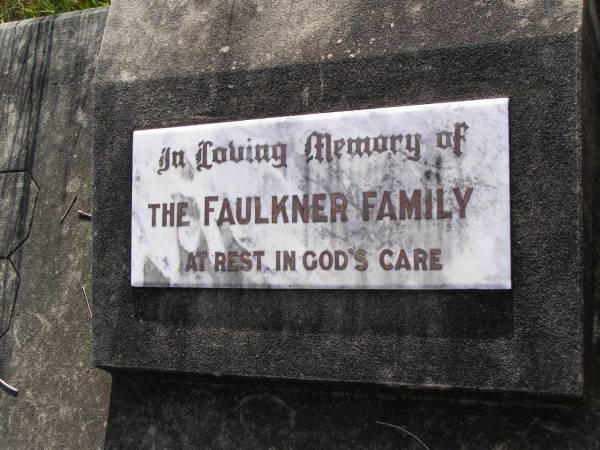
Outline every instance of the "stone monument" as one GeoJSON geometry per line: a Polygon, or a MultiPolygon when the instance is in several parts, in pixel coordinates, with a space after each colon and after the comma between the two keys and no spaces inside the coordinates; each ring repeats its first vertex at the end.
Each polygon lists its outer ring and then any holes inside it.
{"type": "Polygon", "coordinates": [[[424,389],[584,397],[588,375],[598,256],[598,32],[596,14],[575,1],[548,8],[526,3],[418,2],[310,1],[254,2],[172,2],[117,0],[111,6],[95,79],[94,194],[94,341],[96,362],[102,368],[185,372],[205,375],[350,383],[424,389]]]}
{"type": "Polygon", "coordinates": [[[15,398],[0,391],[0,448],[380,448],[551,449],[600,447],[600,397],[597,282],[599,91],[597,2],[340,1],[116,1],[106,8],[0,25],[0,378],[19,390],[15,398]]]}

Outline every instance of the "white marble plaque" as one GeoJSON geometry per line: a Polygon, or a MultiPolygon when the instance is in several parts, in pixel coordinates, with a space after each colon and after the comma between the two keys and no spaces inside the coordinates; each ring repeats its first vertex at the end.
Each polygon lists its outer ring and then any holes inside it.
{"type": "Polygon", "coordinates": [[[511,289],[508,98],[305,115],[140,131],[133,133],[131,281],[132,286],[193,287],[412,289],[511,289]]]}

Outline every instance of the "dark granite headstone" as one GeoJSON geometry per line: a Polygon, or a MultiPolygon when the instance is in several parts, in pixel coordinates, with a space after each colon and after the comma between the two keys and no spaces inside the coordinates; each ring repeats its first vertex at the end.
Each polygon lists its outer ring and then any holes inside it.
{"type": "Polygon", "coordinates": [[[95,79],[94,206],[94,339],[96,362],[101,367],[191,372],[218,375],[369,383],[426,388],[450,388],[582,396],[586,387],[598,251],[598,93],[598,30],[593,28],[591,13],[576,1],[547,4],[529,2],[477,3],[469,2],[281,1],[266,6],[256,3],[115,0],[111,6],[95,79]],[[465,100],[497,97],[509,97],[512,255],[512,290],[458,290],[442,291],[278,290],[135,288],[130,287],[132,135],[135,130],[290,115],[465,100]]]}

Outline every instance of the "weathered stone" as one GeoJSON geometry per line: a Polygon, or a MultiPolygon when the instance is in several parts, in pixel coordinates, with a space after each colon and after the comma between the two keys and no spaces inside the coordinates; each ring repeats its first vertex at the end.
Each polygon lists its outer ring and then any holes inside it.
{"type": "Polygon", "coordinates": [[[50,63],[49,58],[51,53],[55,20],[46,20],[4,25],[0,25],[0,47],[2,51],[4,63],[1,70],[2,81],[0,85],[0,171],[31,170],[35,154],[35,147],[39,144],[38,138],[42,109],[43,96],[48,88],[50,63]],[[50,37],[36,40],[36,36],[50,37]]]}
{"type": "Polygon", "coordinates": [[[385,108],[193,126],[134,132],[133,139],[131,285],[137,287],[162,287],[304,289],[511,289],[508,99],[489,99],[412,107],[385,108]],[[451,136],[469,133],[456,141],[456,152],[441,148],[440,130],[433,124],[450,121],[454,131],[443,130],[451,136]],[[156,277],[145,269],[151,264],[160,274],[156,277]],[[257,144],[253,149],[249,142],[272,142],[278,145],[257,144]]]}
{"type": "Polygon", "coordinates": [[[16,271],[9,259],[0,259],[0,338],[5,335],[9,328],[15,302],[18,291],[20,281],[16,271]]]}
{"type": "Polygon", "coordinates": [[[595,134],[598,112],[592,110],[582,92],[593,92],[598,75],[587,72],[598,50],[589,13],[577,0],[549,4],[533,2],[405,2],[345,1],[327,4],[315,1],[251,2],[173,2],[116,0],[111,7],[96,78],[95,143],[95,201],[94,316],[96,361],[101,367],[175,370],[211,374],[372,383],[388,385],[583,396],[590,351],[595,268],[598,260],[597,144],[584,133],[595,134]],[[493,97],[510,98],[511,185],[513,289],[505,292],[457,291],[323,291],[139,289],[130,288],[130,210],[132,134],[134,130],[265,117],[493,97]],[[580,74],[588,74],[583,85],[580,74]]]}
{"type": "Polygon", "coordinates": [[[228,381],[218,380],[201,382],[183,378],[167,380],[157,378],[156,374],[117,374],[113,378],[111,412],[108,422],[105,445],[109,449],[128,447],[183,448],[266,449],[401,449],[424,450],[420,440],[430,449],[500,450],[527,449],[597,449],[600,442],[599,410],[578,406],[501,403],[468,397],[459,401],[420,394],[406,397],[386,390],[373,392],[362,388],[335,388],[319,384],[295,385],[270,383],[245,380],[228,381]]]}
{"type": "MultiPolygon", "coordinates": [[[[0,389],[0,448],[5,449],[41,448],[89,449],[102,448],[109,401],[110,377],[104,372],[93,367],[91,321],[82,286],[91,302],[90,260],[91,256],[91,224],[77,219],[77,209],[89,210],[91,206],[91,83],[107,11],[103,9],[0,25],[0,172],[17,170],[18,174],[2,173],[0,178],[3,188],[0,234],[0,247],[15,249],[15,244],[4,239],[15,235],[28,238],[9,257],[21,278],[9,330],[0,340],[0,377],[20,390],[17,398],[8,397],[0,389]],[[75,194],[78,199],[61,225],[61,218],[75,194]],[[34,221],[30,220],[35,192],[38,196],[34,221]],[[4,110],[6,99],[12,105],[4,110]],[[40,191],[30,181],[33,177],[40,191]]],[[[9,315],[3,309],[16,299],[0,286],[0,323],[4,326],[9,315]]]]}
{"type": "Polygon", "coordinates": [[[11,172],[7,173],[0,173],[0,257],[6,258],[26,240],[28,236],[34,212],[38,194],[38,187],[27,172],[11,172]]]}
{"type": "MultiPolygon", "coordinates": [[[[593,394],[587,403],[504,402],[500,396],[461,392],[411,391],[333,383],[225,378],[176,377],[168,374],[115,373],[111,391],[107,375],[91,368],[89,316],[79,281],[89,293],[91,227],[74,219],[76,210],[88,208],[91,189],[89,150],[91,145],[89,81],[95,67],[106,9],[0,26],[0,41],[18,47],[5,33],[48,50],[48,77],[58,84],[26,86],[22,93],[45,89],[40,114],[44,119],[35,148],[33,174],[41,189],[30,237],[12,256],[24,277],[10,332],[0,340],[0,376],[21,389],[16,400],[0,394],[0,448],[58,448],[423,448],[414,435],[432,449],[600,448],[599,371],[587,378],[593,394]],[[62,226],[57,223],[76,192],[79,199],[62,226]],[[385,422],[402,429],[376,423],[385,422]]],[[[553,317],[562,294],[571,299],[568,289],[550,295],[546,303],[533,298],[533,307],[524,309],[532,290],[514,292],[521,299],[514,309],[512,302],[472,302],[473,296],[429,303],[425,294],[417,299],[420,309],[404,303],[391,322],[377,321],[376,311],[347,307],[345,316],[323,315],[321,324],[310,323],[311,309],[286,308],[288,329],[330,329],[333,325],[341,336],[358,321],[373,337],[402,333],[414,336],[415,346],[425,337],[463,339],[476,346],[491,339],[506,339],[523,330],[520,321],[538,307],[538,320],[548,321],[546,334],[528,332],[528,338],[555,342],[555,335],[569,334],[570,316],[553,317]]],[[[467,33],[479,28],[484,39],[487,25],[513,16],[508,32],[555,27],[560,34],[577,29],[569,19],[557,25],[549,17],[576,7],[570,2],[517,2],[469,4],[479,15],[465,16],[460,2],[450,9],[424,2],[377,2],[389,8],[403,9],[419,17],[404,36],[417,40],[446,32],[467,33]],[[454,19],[455,31],[427,20],[433,9],[454,19]]],[[[160,321],[160,351],[168,353],[167,332],[196,328],[198,315],[218,329],[224,321],[210,306],[223,294],[211,290],[195,303],[165,295],[165,301],[140,298],[113,304],[123,315],[132,314],[135,320],[119,322],[119,326],[145,327],[160,321]]],[[[260,87],[252,97],[264,116],[285,111],[288,106],[307,112],[320,101],[319,65],[301,71],[300,67],[244,74],[250,86],[260,87]],[[260,97],[276,93],[283,84],[291,87],[285,91],[298,97],[291,102],[281,96],[261,103],[260,97]]],[[[598,116],[600,66],[589,15],[582,24],[581,72],[586,163],[583,168],[588,187],[594,183],[598,163],[593,157],[600,142],[598,116]]],[[[523,200],[523,189],[518,190],[517,206],[530,210],[531,220],[521,219],[517,255],[536,248],[527,240],[532,236],[540,248],[555,243],[544,239],[545,220],[537,231],[536,214],[548,205],[541,196],[555,185],[541,186],[547,165],[554,173],[562,172],[562,159],[539,165],[545,137],[562,134],[560,123],[554,123],[555,131],[538,132],[521,153],[533,152],[529,168],[519,170],[539,181],[540,203],[523,200]]],[[[191,29],[174,59],[156,49],[162,61],[147,61],[148,71],[167,62],[173,73],[192,65],[183,57],[203,38],[193,31],[207,26],[186,13],[201,2],[132,4],[144,15],[166,6],[173,9],[169,14],[162,10],[154,16],[157,40],[166,33],[159,26],[191,29]]],[[[147,97],[137,109],[128,110],[124,104],[121,117],[159,107],[155,122],[184,107],[167,126],[209,120],[192,114],[205,84],[190,80],[171,80],[168,90],[187,96],[164,103],[160,81],[138,93],[147,97]]],[[[493,83],[493,72],[511,64],[522,66],[539,64],[540,56],[530,47],[531,61],[513,59],[514,53],[493,52],[503,63],[487,64],[480,58],[460,59],[466,66],[477,65],[468,76],[477,81],[481,95],[508,90],[493,83]]],[[[274,35],[280,22],[302,23],[303,17],[327,19],[328,10],[339,11],[337,2],[299,3],[285,19],[272,15],[261,30],[274,35]]],[[[244,308],[237,322],[239,343],[250,330],[273,329],[282,316],[255,303],[244,308]]],[[[0,68],[28,73],[28,57],[0,48],[0,68]]],[[[531,88],[536,98],[547,97],[553,108],[570,110],[572,98],[550,98],[556,83],[531,88]]],[[[444,72],[432,72],[441,55],[437,52],[422,61],[429,69],[430,86],[438,82],[457,96],[444,72]]],[[[308,33],[290,33],[285,41],[269,38],[269,47],[302,54],[312,48],[288,45],[308,33]]],[[[141,337],[139,343],[128,341],[144,354],[140,361],[158,368],[159,352],[150,353],[152,342],[141,337]]],[[[416,79],[399,80],[397,90],[418,89],[413,101],[435,100],[416,79]]],[[[538,48],[547,54],[550,80],[568,71],[546,46],[538,48]]],[[[352,65],[323,65],[324,95],[331,96],[332,70],[352,70],[352,65]]],[[[364,95],[379,95],[381,81],[369,88],[369,76],[363,75],[364,86],[347,100],[354,103],[364,95]]],[[[227,3],[235,15],[236,8],[268,10],[266,1],[227,3]]],[[[374,2],[364,2],[364,14],[349,9],[345,29],[352,29],[352,18],[368,18],[374,2]]],[[[594,191],[586,188],[584,214],[600,211],[594,191]]],[[[228,92],[226,75],[208,79],[214,91],[228,92]]],[[[194,340],[175,349],[184,358],[194,358],[194,340]]],[[[564,251],[537,264],[553,266],[564,259],[564,251]]],[[[507,79],[505,85],[526,85],[540,78],[507,79]]],[[[540,354],[531,358],[531,365],[553,365],[540,354]]],[[[600,363],[597,342],[586,355],[600,363]]],[[[598,227],[592,220],[586,222],[586,235],[592,235],[598,227]]],[[[232,21],[233,43],[243,22],[232,21]]],[[[0,91],[15,93],[2,76],[0,91]]],[[[519,118],[534,112],[521,103],[519,118]]],[[[450,53],[444,67],[457,69],[450,53]]],[[[357,80],[340,78],[340,82],[356,87],[357,80]]],[[[235,96],[245,106],[244,92],[236,91],[235,96]]],[[[257,19],[245,33],[264,25],[257,19]]],[[[220,349],[216,341],[212,355],[219,360],[220,349]]],[[[128,217],[114,227],[118,236],[128,217]]],[[[585,313],[590,314],[593,304],[587,299],[585,313]]],[[[526,371],[515,376],[528,383],[526,371]]],[[[126,187],[114,197],[128,197],[126,187]]],[[[588,256],[597,250],[594,245],[586,247],[588,256]]],[[[460,359],[460,354],[449,354],[447,360],[460,359]]],[[[247,111],[246,118],[258,113],[259,109],[247,111]]],[[[217,100],[210,100],[213,110],[220,106],[217,100]]],[[[390,19],[393,10],[377,17],[390,19]]],[[[244,358],[251,361],[255,355],[247,351],[244,358]]],[[[328,30],[312,32],[316,39],[328,30]]],[[[13,120],[0,114],[0,123],[13,120]]],[[[226,35],[226,21],[218,24],[226,35]]],[[[122,87],[113,94],[117,103],[122,87]]],[[[339,364],[333,352],[330,364],[339,364]]],[[[134,30],[145,34],[144,24],[134,30]]],[[[375,69],[375,82],[383,76],[375,69]]],[[[516,281],[523,282],[522,269],[516,281]]],[[[572,310],[582,311],[578,302],[572,310]]],[[[571,333],[579,337],[578,326],[571,333]]]]}

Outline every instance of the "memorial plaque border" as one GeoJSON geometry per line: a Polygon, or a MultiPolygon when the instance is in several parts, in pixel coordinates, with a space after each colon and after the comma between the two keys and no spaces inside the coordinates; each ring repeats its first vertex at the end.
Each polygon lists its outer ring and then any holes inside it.
{"type": "Polygon", "coordinates": [[[577,38],[577,34],[438,50],[425,50],[358,60],[269,68],[253,72],[219,72],[196,78],[149,80],[115,83],[101,77],[96,83],[94,233],[94,323],[96,364],[106,368],[166,370],[221,375],[369,383],[427,388],[432,387],[538,393],[579,396],[584,394],[584,330],[592,326],[589,317],[582,321],[584,304],[582,277],[584,237],[579,231],[582,227],[580,167],[582,146],[577,113],[579,93],[577,74],[555,70],[537,56],[545,52],[553,55],[552,67],[577,67],[577,38]],[[441,102],[505,96],[510,98],[511,187],[513,286],[512,291],[387,291],[365,292],[168,289],[136,289],[129,286],[131,137],[133,130],[282,115],[441,102]],[[307,104],[302,96],[307,82],[322,85],[322,93],[307,104]],[[465,314],[451,313],[455,305],[465,314]]]}

